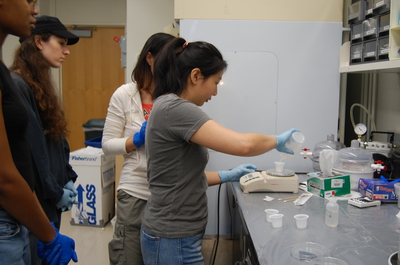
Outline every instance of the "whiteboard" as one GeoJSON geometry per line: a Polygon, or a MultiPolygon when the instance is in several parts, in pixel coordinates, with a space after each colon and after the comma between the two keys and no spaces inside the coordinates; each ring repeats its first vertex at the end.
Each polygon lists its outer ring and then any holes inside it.
{"type": "MultiPolygon", "coordinates": [[[[223,77],[224,85],[219,87],[218,95],[202,107],[213,119],[227,128],[241,132],[255,132],[269,134],[279,134],[291,128],[297,128],[306,136],[304,146],[312,150],[318,142],[325,141],[328,134],[337,134],[340,83],[339,64],[339,52],[341,44],[342,30],[342,23],[330,22],[309,22],[234,20],[199,20],[185,19],[180,21],[180,35],[189,41],[203,40],[214,44],[222,53],[228,64],[228,68],[223,77]]],[[[219,170],[228,169],[242,163],[252,163],[263,170],[275,167],[273,163],[281,158],[279,152],[274,150],[264,155],[247,158],[232,156],[211,151],[207,170],[219,170]]],[[[312,172],[312,161],[297,154],[295,156],[284,160],[286,168],[299,172],[312,172]]]]}

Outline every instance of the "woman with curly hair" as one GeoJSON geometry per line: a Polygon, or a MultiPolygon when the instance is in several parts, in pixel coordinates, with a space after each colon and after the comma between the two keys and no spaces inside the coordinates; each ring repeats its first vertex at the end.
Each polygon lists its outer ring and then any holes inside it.
{"type": "MultiPolygon", "coordinates": [[[[77,194],[74,184],[77,176],[69,163],[69,156],[70,150],[66,138],[68,134],[67,124],[62,105],[51,78],[51,68],[59,68],[70,53],[67,45],[73,45],[80,39],[68,31],[62,23],[55,17],[43,16],[37,16],[36,26],[29,37],[20,39],[21,45],[16,51],[13,64],[10,68],[12,76],[30,109],[31,118],[28,127],[28,139],[32,152],[36,168],[39,172],[37,182],[36,193],[47,216],[57,229],[60,229],[62,211],[70,210],[77,194]]],[[[31,249],[32,254],[36,253],[36,249],[31,249]]],[[[33,260],[31,264],[37,264],[33,260]]]]}

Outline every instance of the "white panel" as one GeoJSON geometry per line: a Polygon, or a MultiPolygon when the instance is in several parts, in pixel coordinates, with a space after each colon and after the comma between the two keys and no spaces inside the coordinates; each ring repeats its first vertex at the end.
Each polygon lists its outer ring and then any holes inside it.
{"type": "MultiPolygon", "coordinates": [[[[229,93],[241,96],[248,81],[252,85],[251,95],[258,100],[265,98],[265,104],[255,104],[243,97],[243,104],[236,107],[241,110],[233,114],[222,111],[223,107],[229,106],[229,101],[236,99],[221,93],[207,105],[214,105],[210,116],[215,118],[226,127],[249,132],[258,132],[272,134],[279,134],[290,128],[296,128],[302,131],[306,138],[304,146],[313,150],[316,143],[326,140],[327,134],[337,134],[339,99],[339,52],[341,44],[342,28],[341,23],[318,22],[297,22],[234,20],[181,20],[181,36],[189,41],[203,40],[213,43],[224,55],[228,59],[232,58],[225,75],[230,77],[229,82],[240,84],[229,89],[229,93]],[[268,117],[272,98],[277,100],[275,122],[268,117]],[[273,93],[274,89],[267,88],[253,84],[273,85],[270,79],[276,80],[277,94],[273,93]],[[249,55],[252,53],[264,54],[264,59],[249,55]],[[250,106],[252,114],[245,110],[250,106]],[[217,100],[225,103],[216,104],[217,100]],[[277,65],[277,69],[273,69],[273,65],[277,65]],[[259,130],[266,127],[264,132],[259,130]],[[226,116],[219,116],[224,112],[226,116]],[[230,71],[235,72],[230,76],[230,71]],[[237,56],[231,56],[236,52],[237,56]],[[274,73],[278,75],[276,79],[274,73]]],[[[210,161],[207,169],[211,170],[227,168],[243,162],[253,162],[261,169],[273,168],[273,162],[279,160],[279,153],[274,150],[269,153],[260,157],[244,158],[230,156],[228,160],[224,155],[214,152],[210,152],[210,161]]],[[[303,159],[299,154],[285,160],[286,167],[299,172],[308,172],[312,170],[312,161],[303,159]]]]}
{"type": "MultiPolygon", "coordinates": [[[[228,69],[224,74],[222,80],[224,85],[219,85],[217,96],[212,98],[212,101],[204,105],[202,109],[210,115],[215,121],[228,128],[242,133],[255,132],[263,134],[272,134],[275,132],[276,116],[276,107],[278,68],[278,63],[277,58],[273,53],[267,52],[237,52],[223,51],[223,55],[228,64],[228,69]],[[237,78],[239,75],[246,78],[237,78]],[[255,66],[254,62],[258,62],[255,66]],[[257,122],[253,121],[257,118],[257,122]]],[[[234,167],[244,162],[252,163],[260,167],[265,166],[268,154],[255,157],[247,158],[232,156],[210,150],[210,159],[207,168],[210,170],[220,170],[234,167]]]]}

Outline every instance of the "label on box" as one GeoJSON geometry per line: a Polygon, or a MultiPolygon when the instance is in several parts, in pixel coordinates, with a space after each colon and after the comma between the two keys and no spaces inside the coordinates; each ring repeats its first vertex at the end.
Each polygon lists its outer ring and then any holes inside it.
{"type": "Polygon", "coordinates": [[[326,198],[333,196],[339,196],[343,195],[350,194],[350,175],[343,175],[345,176],[326,177],[316,176],[310,177],[307,181],[307,191],[317,195],[321,197],[326,198]]]}

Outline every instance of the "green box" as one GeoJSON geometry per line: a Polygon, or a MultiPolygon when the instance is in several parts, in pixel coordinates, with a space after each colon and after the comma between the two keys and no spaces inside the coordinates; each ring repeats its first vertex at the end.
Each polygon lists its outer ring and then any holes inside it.
{"type": "Polygon", "coordinates": [[[333,196],[338,196],[350,194],[351,190],[350,175],[337,176],[331,177],[324,177],[315,175],[310,177],[307,181],[307,191],[321,197],[326,198],[333,196]]]}

